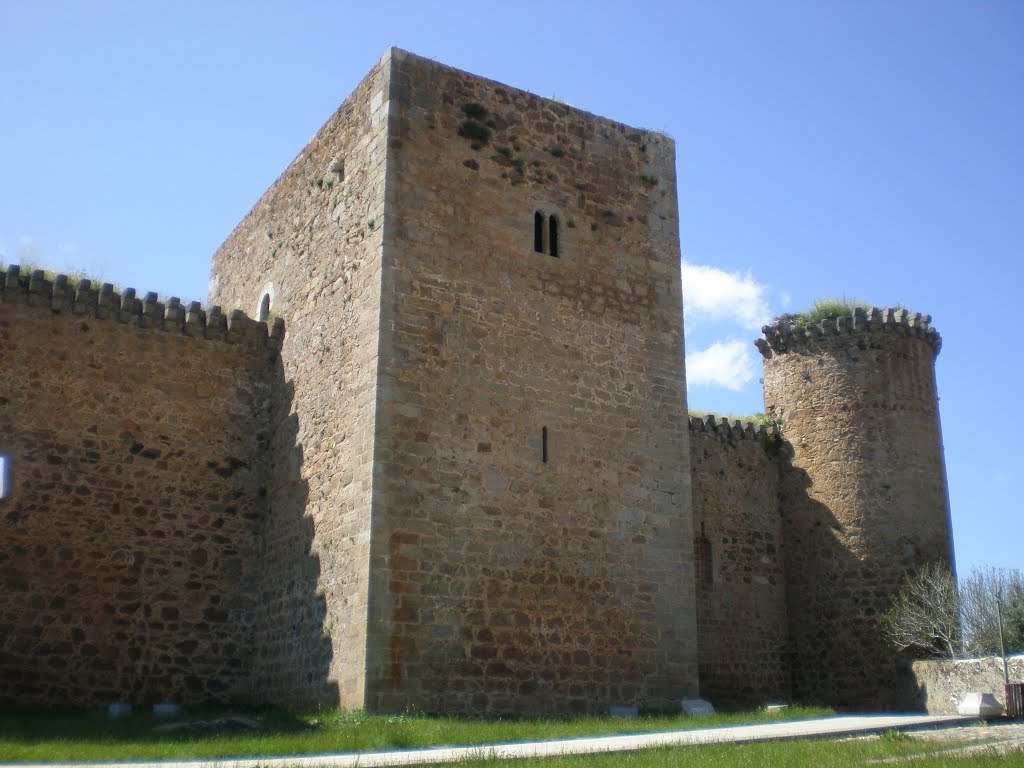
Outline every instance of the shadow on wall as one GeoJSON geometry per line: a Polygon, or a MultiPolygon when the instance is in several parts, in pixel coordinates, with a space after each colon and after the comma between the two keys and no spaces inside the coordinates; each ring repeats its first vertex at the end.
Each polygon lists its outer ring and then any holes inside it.
{"type": "Polygon", "coordinates": [[[285,381],[282,362],[278,357],[273,378],[274,403],[272,415],[268,473],[269,511],[260,534],[259,561],[262,567],[258,585],[261,614],[257,623],[254,674],[257,698],[262,702],[302,709],[337,706],[339,699],[338,683],[330,680],[330,669],[333,658],[332,640],[327,625],[327,606],[325,596],[319,591],[320,559],[312,550],[314,535],[313,520],[306,512],[309,489],[301,474],[303,451],[297,440],[300,419],[291,411],[295,385],[285,381]]]}
{"type": "Polygon", "coordinates": [[[917,689],[908,658],[883,641],[878,620],[889,605],[891,585],[900,583],[904,568],[877,555],[859,558],[842,537],[844,528],[829,507],[808,495],[813,482],[805,470],[792,466],[792,446],[782,442],[780,502],[785,550],[787,595],[792,653],[792,690],[797,701],[849,710],[900,711],[917,709],[917,689]]]}
{"type": "Polygon", "coordinates": [[[691,422],[691,464],[695,536],[694,551],[701,696],[719,707],[740,708],[757,707],[772,701],[792,701],[790,643],[787,613],[784,550],[779,511],[779,440],[720,428],[695,428],[691,422]]]}

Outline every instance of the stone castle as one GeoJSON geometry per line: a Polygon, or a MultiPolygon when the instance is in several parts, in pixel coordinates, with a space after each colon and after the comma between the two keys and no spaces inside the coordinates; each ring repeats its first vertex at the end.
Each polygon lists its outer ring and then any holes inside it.
{"type": "Polygon", "coordinates": [[[674,144],[663,134],[633,128],[393,49],[384,56],[212,257],[209,308],[17,271],[0,274],[0,452],[9,476],[0,503],[0,701],[25,705],[227,701],[477,714],[602,712],[615,705],[678,709],[680,699],[700,695],[724,707],[787,700],[876,708],[906,706],[906,667],[879,639],[875,623],[907,569],[953,558],[934,370],[940,339],[926,317],[900,310],[873,311],[799,328],[782,318],[761,338],[766,408],[780,429],[687,417],[674,144]]]}

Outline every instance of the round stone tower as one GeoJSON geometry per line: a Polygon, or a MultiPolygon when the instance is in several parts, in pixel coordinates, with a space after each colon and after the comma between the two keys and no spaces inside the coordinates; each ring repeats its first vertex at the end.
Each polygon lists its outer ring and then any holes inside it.
{"type": "Polygon", "coordinates": [[[762,329],[765,337],[756,342],[764,358],[765,411],[779,421],[788,461],[781,496],[795,692],[798,699],[848,707],[903,708],[913,703],[913,686],[898,654],[881,639],[877,622],[906,573],[932,561],[953,565],[952,541],[934,365],[942,341],[926,316],[901,310],[857,309],[854,315],[798,327],[785,318],[762,329]]]}

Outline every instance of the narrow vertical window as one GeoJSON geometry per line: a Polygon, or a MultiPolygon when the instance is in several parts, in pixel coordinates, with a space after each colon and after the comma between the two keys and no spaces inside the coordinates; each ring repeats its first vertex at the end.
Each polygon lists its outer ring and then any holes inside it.
{"type": "Polygon", "coordinates": [[[13,491],[11,480],[10,465],[9,457],[0,453],[0,499],[5,499],[12,495],[13,491]]]}
{"type": "Polygon", "coordinates": [[[702,521],[700,535],[694,539],[694,565],[696,588],[701,589],[709,589],[713,583],[713,567],[711,542],[704,536],[704,525],[702,521]]]}
{"type": "Polygon", "coordinates": [[[542,429],[542,459],[543,463],[548,463],[548,429],[545,425],[542,429]]]}
{"type": "Polygon", "coordinates": [[[534,250],[539,253],[544,253],[544,218],[543,214],[539,212],[535,212],[534,219],[534,250]]]}
{"type": "Polygon", "coordinates": [[[264,294],[261,300],[259,307],[258,315],[256,319],[260,322],[264,322],[268,320],[270,308],[270,294],[264,294]]]}
{"type": "Polygon", "coordinates": [[[558,220],[556,216],[552,215],[549,219],[549,252],[552,257],[558,257],[558,220]]]}

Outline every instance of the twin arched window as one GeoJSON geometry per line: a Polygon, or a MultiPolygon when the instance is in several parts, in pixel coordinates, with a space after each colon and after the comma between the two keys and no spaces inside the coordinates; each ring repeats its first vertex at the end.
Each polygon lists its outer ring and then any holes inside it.
{"type": "Polygon", "coordinates": [[[558,219],[556,215],[547,216],[538,210],[534,215],[534,250],[539,253],[547,253],[556,258],[559,256],[558,229],[558,219]]]}

